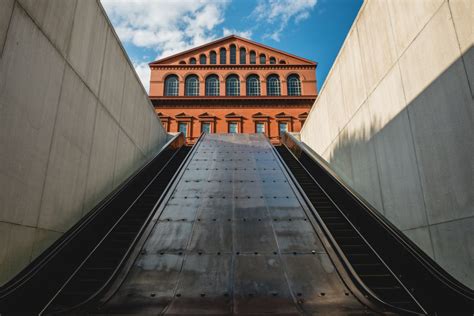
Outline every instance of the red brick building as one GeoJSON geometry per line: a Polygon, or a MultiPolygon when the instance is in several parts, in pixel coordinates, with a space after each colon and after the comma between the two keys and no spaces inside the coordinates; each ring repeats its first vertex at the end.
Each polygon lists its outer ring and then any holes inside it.
{"type": "Polygon", "coordinates": [[[150,63],[151,72],[150,87],[150,98],[167,132],[183,131],[189,142],[194,142],[203,131],[213,133],[252,133],[263,132],[274,142],[278,142],[281,130],[296,131],[300,130],[317,95],[316,84],[316,63],[252,41],[232,35],[178,54],[150,63]]]}

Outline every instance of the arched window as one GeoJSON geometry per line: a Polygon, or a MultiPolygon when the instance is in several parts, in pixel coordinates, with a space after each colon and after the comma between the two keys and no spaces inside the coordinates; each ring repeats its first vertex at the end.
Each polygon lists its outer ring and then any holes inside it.
{"type": "Polygon", "coordinates": [[[240,83],[239,79],[237,75],[231,75],[227,77],[226,82],[226,95],[229,96],[239,96],[240,94],[240,83]]]}
{"type": "Polygon", "coordinates": [[[227,63],[226,58],[227,51],[226,48],[220,48],[220,64],[225,64],[227,63]]]}
{"type": "Polygon", "coordinates": [[[211,51],[210,54],[210,64],[216,64],[217,62],[217,55],[215,51],[211,51]]]}
{"type": "Polygon", "coordinates": [[[271,65],[272,64],[276,64],[276,60],[275,57],[270,57],[269,61],[271,65]]]}
{"type": "Polygon", "coordinates": [[[287,80],[287,85],[288,95],[291,96],[300,96],[301,94],[301,85],[300,80],[298,75],[290,75],[287,80]]]}
{"type": "Polygon", "coordinates": [[[236,47],[233,43],[231,46],[230,44],[230,64],[236,64],[236,47]]]}
{"type": "Polygon", "coordinates": [[[185,95],[188,96],[199,96],[199,80],[197,76],[195,75],[190,75],[186,77],[185,84],[185,95]]]}
{"type": "Polygon", "coordinates": [[[200,64],[205,64],[207,63],[207,59],[206,55],[202,54],[201,54],[199,58],[200,62],[200,64]]]}
{"type": "Polygon", "coordinates": [[[178,96],[179,90],[179,81],[178,76],[174,75],[168,75],[165,80],[164,95],[167,96],[178,96]]]}
{"type": "Polygon", "coordinates": [[[246,85],[247,87],[247,96],[260,96],[260,81],[258,76],[256,75],[251,75],[247,77],[246,85]]]}
{"type": "Polygon", "coordinates": [[[196,58],[193,57],[189,59],[189,64],[196,64],[196,58]]]}
{"type": "Polygon", "coordinates": [[[256,64],[256,55],[255,51],[250,51],[250,64],[256,64]]]}
{"type": "Polygon", "coordinates": [[[217,75],[210,75],[206,78],[205,87],[205,95],[208,96],[219,96],[220,94],[220,88],[219,79],[217,75]]]}
{"type": "Polygon", "coordinates": [[[286,61],[284,60],[280,60],[280,62],[278,63],[282,64],[286,64],[286,61]]]}
{"type": "Polygon", "coordinates": [[[241,49],[240,47],[240,64],[246,64],[246,49],[242,47],[241,49]]]}
{"type": "Polygon", "coordinates": [[[260,57],[260,64],[266,64],[266,56],[263,54],[261,54],[260,57]]]}
{"type": "Polygon", "coordinates": [[[180,65],[185,64],[187,63],[184,61],[180,61],[179,64],[182,64],[180,65]]]}
{"type": "Polygon", "coordinates": [[[270,75],[267,79],[267,95],[270,96],[280,96],[281,94],[280,85],[280,81],[278,75],[270,75]]]}

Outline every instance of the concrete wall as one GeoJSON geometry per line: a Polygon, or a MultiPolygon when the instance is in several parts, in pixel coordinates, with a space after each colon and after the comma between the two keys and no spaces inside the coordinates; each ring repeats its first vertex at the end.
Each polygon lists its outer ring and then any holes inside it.
{"type": "Polygon", "coordinates": [[[301,139],[324,157],[345,180],[457,279],[474,288],[474,196],[473,180],[474,162],[473,93],[474,75],[473,22],[474,2],[470,0],[399,0],[367,0],[362,7],[329,74],[317,100],[301,132],[301,139]]]}
{"type": "Polygon", "coordinates": [[[95,0],[0,0],[0,284],[12,277],[90,210],[94,205],[127,177],[164,143],[166,135],[129,60],[99,3],[95,0]]]}

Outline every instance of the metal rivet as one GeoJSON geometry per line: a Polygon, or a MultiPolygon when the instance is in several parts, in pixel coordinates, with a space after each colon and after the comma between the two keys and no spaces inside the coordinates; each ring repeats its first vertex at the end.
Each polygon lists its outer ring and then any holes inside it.
{"type": "Polygon", "coordinates": [[[316,251],[314,250],[311,251],[312,254],[316,254],[316,251]]]}

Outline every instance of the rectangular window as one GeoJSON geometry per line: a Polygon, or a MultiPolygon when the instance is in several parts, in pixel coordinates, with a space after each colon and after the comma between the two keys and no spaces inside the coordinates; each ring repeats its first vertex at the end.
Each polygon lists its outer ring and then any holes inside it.
{"type": "Polygon", "coordinates": [[[206,133],[211,133],[211,124],[208,122],[204,122],[202,123],[201,124],[201,132],[206,133]]]}
{"type": "Polygon", "coordinates": [[[186,138],[188,134],[187,133],[187,123],[180,122],[179,124],[178,122],[178,132],[182,132],[186,138]]]}
{"type": "Polygon", "coordinates": [[[279,130],[280,136],[286,132],[288,131],[288,124],[285,122],[280,122],[279,125],[279,130]]]}
{"type": "Polygon", "coordinates": [[[260,122],[261,123],[256,123],[256,133],[265,133],[265,124],[260,122]]]}
{"type": "Polygon", "coordinates": [[[234,122],[230,122],[232,123],[229,123],[229,133],[238,133],[238,123],[234,122]]]}

